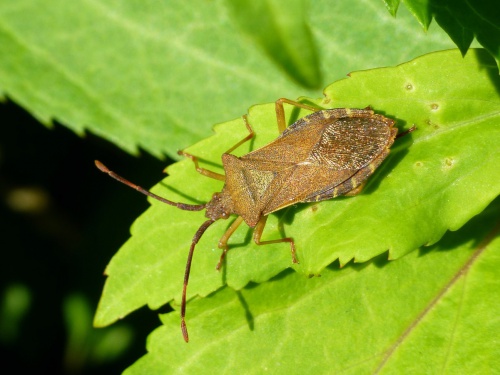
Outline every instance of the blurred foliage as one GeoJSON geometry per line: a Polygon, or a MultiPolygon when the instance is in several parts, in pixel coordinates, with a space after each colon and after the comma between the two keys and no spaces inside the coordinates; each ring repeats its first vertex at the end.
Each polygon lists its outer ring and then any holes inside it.
{"type": "Polygon", "coordinates": [[[94,137],[81,139],[66,129],[58,125],[49,131],[11,102],[0,106],[1,123],[13,125],[0,127],[0,217],[2,260],[0,264],[0,344],[6,368],[15,368],[29,373],[56,374],[60,373],[77,374],[84,373],[101,374],[118,373],[133,362],[124,355],[143,354],[146,335],[159,323],[143,311],[128,319],[126,325],[118,324],[114,329],[94,330],[92,320],[103,283],[102,273],[108,260],[129,235],[129,227],[135,217],[148,206],[143,198],[112,184],[101,185],[102,175],[93,171],[92,159],[99,156],[129,169],[148,186],[160,178],[164,163],[146,155],[138,159],[128,155],[94,137]],[[128,346],[116,353],[114,340],[128,346]]]}

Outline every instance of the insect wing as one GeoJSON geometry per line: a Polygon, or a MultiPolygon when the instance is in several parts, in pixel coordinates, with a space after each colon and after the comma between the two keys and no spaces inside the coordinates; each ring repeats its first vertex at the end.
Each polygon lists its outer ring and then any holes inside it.
{"type": "Polygon", "coordinates": [[[284,131],[277,140],[240,158],[254,177],[261,173],[266,174],[266,185],[261,185],[259,192],[263,214],[267,214],[298,202],[327,199],[332,198],[335,187],[344,184],[340,194],[347,193],[346,188],[350,186],[347,181],[363,169],[355,183],[357,187],[375,170],[370,167],[374,160],[378,160],[377,166],[385,158],[397,132],[392,129],[394,121],[383,116],[373,114],[371,110],[335,109],[316,112],[299,120],[284,131]]]}

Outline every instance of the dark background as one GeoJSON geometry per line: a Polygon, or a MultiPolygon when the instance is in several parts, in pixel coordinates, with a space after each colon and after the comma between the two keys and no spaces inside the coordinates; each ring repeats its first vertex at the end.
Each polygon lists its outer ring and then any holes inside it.
{"type": "Polygon", "coordinates": [[[155,313],[143,308],[109,328],[94,329],[91,322],[105,281],[104,270],[111,257],[129,237],[129,228],[135,218],[149,206],[145,197],[119,184],[96,169],[93,160],[98,159],[143,187],[149,188],[165,176],[161,173],[169,161],[161,161],[143,152],[138,158],[125,153],[106,141],[90,134],[80,137],[57,123],[50,129],[44,126],[12,102],[0,103],[0,246],[2,258],[0,264],[0,343],[4,369],[15,368],[16,372],[80,374],[88,373],[99,374],[120,373],[146,352],[145,343],[147,334],[160,324],[155,313]]]}

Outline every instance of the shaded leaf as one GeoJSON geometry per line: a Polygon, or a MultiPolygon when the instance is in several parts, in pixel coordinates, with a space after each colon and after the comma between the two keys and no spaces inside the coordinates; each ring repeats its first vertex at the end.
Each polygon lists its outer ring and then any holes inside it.
{"type": "Polygon", "coordinates": [[[450,18],[454,18],[456,23],[460,24],[468,34],[473,33],[479,43],[494,56],[500,67],[500,9],[497,1],[491,0],[476,2],[471,2],[463,0],[455,1],[448,0],[444,2],[438,1],[432,1],[433,12],[435,13],[436,19],[440,25],[450,36],[455,41],[461,37],[462,32],[455,27],[453,23],[450,24],[441,20],[438,16],[447,14],[450,18]]]}
{"type": "Polygon", "coordinates": [[[310,29],[306,21],[308,13],[305,0],[299,0],[287,1],[286,6],[278,0],[254,1],[250,0],[242,1],[227,0],[227,4],[235,17],[235,21],[266,53],[270,58],[275,60],[289,75],[294,80],[306,87],[319,88],[322,82],[317,51],[310,29]]]}
{"type": "MultiPolygon", "coordinates": [[[[438,23],[446,32],[462,52],[464,55],[470,46],[474,36],[483,47],[491,53],[496,60],[498,66],[500,66],[500,9],[497,1],[493,0],[474,2],[463,0],[405,0],[404,2],[426,31],[433,16],[438,23]]],[[[390,6],[386,3],[392,15],[394,10],[394,5],[390,6]]]]}
{"type": "Polygon", "coordinates": [[[500,352],[496,337],[499,330],[500,286],[497,270],[500,265],[500,201],[496,200],[488,209],[457,232],[448,233],[439,244],[412,253],[396,261],[387,261],[385,254],[365,264],[350,264],[343,268],[329,267],[322,271],[321,277],[307,279],[294,272],[285,272],[266,283],[249,287],[237,292],[227,287],[209,297],[190,303],[191,342],[184,345],[180,332],[178,311],[161,316],[164,325],[152,333],[147,342],[148,353],[128,369],[125,374],[161,374],[214,372],[219,373],[268,373],[279,374],[302,373],[326,374],[339,373],[365,374],[382,373],[407,373],[484,374],[493,373],[500,365],[500,352]]]}
{"type": "Polygon", "coordinates": [[[437,23],[447,32],[450,37],[460,50],[463,55],[465,55],[469,48],[474,38],[474,35],[472,31],[464,27],[460,21],[455,17],[450,12],[446,7],[441,7],[441,9],[436,5],[437,10],[435,13],[435,18],[437,23]]]}
{"type": "MultiPolygon", "coordinates": [[[[300,263],[293,268],[305,275],[320,273],[337,258],[342,266],[353,259],[361,263],[389,250],[389,258],[398,258],[420,246],[437,242],[448,229],[456,230],[490,203],[500,192],[500,178],[498,166],[500,159],[500,119],[499,77],[494,63],[484,51],[474,50],[463,59],[457,50],[428,55],[396,67],[353,73],[351,77],[332,84],[325,90],[326,98],[317,102],[329,107],[364,107],[371,105],[377,111],[395,118],[401,130],[416,124],[417,130],[410,135],[397,140],[389,157],[370,180],[361,195],[290,207],[270,216],[262,240],[290,236],[294,238],[300,263]]],[[[112,260],[106,271],[108,276],[95,321],[97,325],[109,324],[145,304],[157,308],[180,295],[187,252],[193,235],[204,219],[201,212],[187,212],[152,201],[152,206],[133,225],[131,238],[112,260]]],[[[251,281],[259,283],[267,280],[292,264],[288,244],[257,246],[251,241],[251,231],[243,224],[231,238],[227,262],[221,273],[213,271],[221,253],[217,248],[218,241],[230,223],[221,220],[208,229],[197,246],[188,294],[205,296],[226,284],[238,290],[251,281]]],[[[223,186],[220,182],[198,175],[189,159],[168,167],[169,177],[153,188],[154,192],[175,201],[207,202],[223,186]]],[[[201,158],[205,167],[220,172],[220,155],[247,134],[243,121],[239,119],[217,126],[215,135],[187,150],[201,158]]],[[[249,118],[256,132],[256,138],[235,151],[239,155],[265,144],[277,136],[274,104],[253,106],[249,112],[249,118]]],[[[308,112],[292,113],[290,108],[286,118],[303,116],[308,112]]]]}
{"type": "Polygon", "coordinates": [[[432,16],[430,8],[430,4],[431,0],[403,0],[405,4],[411,12],[419,22],[425,30],[427,30],[432,20],[432,16]]]}

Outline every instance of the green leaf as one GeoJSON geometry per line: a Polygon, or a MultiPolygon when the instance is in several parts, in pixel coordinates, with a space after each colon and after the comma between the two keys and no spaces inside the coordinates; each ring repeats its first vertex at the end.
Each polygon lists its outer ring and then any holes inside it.
{"type": "Polygon", "coordinates": [[[419,22],[426,31],[430,24],[432,19],[432,15],[430,10],[430,6],[431,0],[403,0],[403,1],[410,11],[415,17],[419,22]]]}
{"type": "Polygon", "coordinates": [[[395,17],[397,13],[400,2],[400,0],[382,0],[389,11],[391,15],[395,17]]]}
{"type": "MultiPolygon", "coordinates": [[[[45,0],[42,11],[38,0],[0,1],[0,98],[7,96],[22,106],[43,123],[49,125],[54,119],[79,134],[88,131],[107,139],[125,150],[135,153],[141,149],[161,158],[165,153],[175,158],[177,151],[209,135],[211,125],[223,120],[240,116],[252,103],[269,102],[283,96],[319,95],[291,81],[284,68],[276,65],[282,49],[276,48],[272,57],[248,41],[223,0],[190,0],[138,1],[122,0],[88,1],[45,0]]],[[[366,6],[366,1],[347,2],[313,1],[308,4],[308,23],[314,44],[306,47],[307,27],[301,24],[302,36],[284,35],[278,39],[286,42],[288,52],[294,55],[296,69],[302,71],[318,54],[321,58],[320,70],[324,78],[320,86],[344,76],[349,71],[394,64],[427,52],[452,46],[446,34],[437,28],[425,36],[410,15],[401,10],[397,22],[380,5],[377,10],[366,6]],[[352,28],[354,13],[357,27],[352,28]],[[305,57],[302,62],[297,53],[305,57]]],[[[285,23],[281,16],[293,12],[286,8],[261,17],[278,25],[285,23]]],[[[314,79],[316,67],[304,74],[314,79]]],[[[281,31],[291,32],[290,27],[281,27],[281,31]]],[[[257,25],[260,18],[253,17],[251,21],[257,25]]]]}
{"type": "Polygon", "coordinates": [[[430,25],[429,29],[425,34],[410,12],[404,7],[400,8],[396,19],[388,14],[386,10],[370,0],[348,1],[339,1],[310,1],[309,20],[310,25],[316,45],[319,50],[321,68],[325,82],[332,82],[344,77],[347,72],[370,69],[398,64],[426,53],[455,47],[444,31],[435,25],[430,25]]]}
{"type": "Polygon", "coordinates": [[[89,301],[81,295],[77,294],[71,294],[65,298],[63,305],[62,313],[64,320],[67,334],[65,351],[64,366],[66,373],[72,373],[81,371],[85,363],[100,364],[111,361],[123,355],[130,347],[133,340],[133,333],[132,329],[124,324],[120,324],[97,331],[92,326],[92,309],[89,301]]]}
{"type": "MultiPolygon", "coordinates": [[[[481,211],[500,193],[500,149],[500,101],[498,90],[500,79],[493,60],[483,50],[473,50],[463,59],[457,49],[428,55],[395,67],[353,73],[351,77],[332,84],[325,91],[325,99],[316,102],[329,107],[364,107],[371,105],[376,111],[395,118],[401,130],[416,124],[417,131],[396,141],[391,154],[371,179],[361,195],[287,208],[270,216],[262,240],[290,236],[294,238],[300,263],[293,268],[306,275],[320,273],[337,258],[342,266],[354,258],[358,262],[366,261],[389,250],[389,258],[398,258],[424,244],[432,244],[439,240],[448,229],[456,230],[481,211]]],[[[180,295],[186,258],[192,237],[204,219],[202,212],[187,212],[153,201],[151,207],[133,225],[131,238],[113,258],[106,271],[108,277],[95,320],[96,325],[109,324],[145,304],[156,309],[180,295]]],[[[215,223],[200,240],[194,258],[188,294],[205,296],[226,284],[238,290],[252,281],[260,284],[292,265],[289,246],[285,244],[258,246],[251,241],[251,230],[243,224],[231,238],[227,262],[222,272],[213,271],[221,253],[217,248],[218,241],[230,223],[221,220],[215,223]]],[[[176,202],[208,202],[213,192],[222,190],[222,183],[197,174],[190,160],[184,160],[167,168],[170,176],[151,190],[176,202]]],[[[220,155],[247,134],[243,121],[239,119],[215,127],[216,134],[186,150],[201,158],[204,167],[221,173],[220,155]]],[[[276,119],[273,104],[253,106],[249,112],[249,119],[256,133],[256,138],[235,151],[239,155],[264,145],[277,136],[276,119]]],[[[304,116],[306,111],[292,114],[289,107],[286,118],[304,116]]]]}
{"type": "Polygon", "coordinates": [[[496,200],[487,210],[459,231],[447,233],[439,244],[412,253],[396,261],[387,261],[385,254],[365,264],[350,264],[343,268],[329,267],[322,271],[321,277],[307,279],[294,272],[285,272],[266,283],[250,286],[238,292],[227,287],[207,298],[189,303],[190,343],[184,344],[180,333],[178,311],[161,316],[164,325],[150,335],[147,345],[148,353],[129,368],[124,374],[230,373],[277,374],[303,373],[326,374],[340,373],[357,374],[383,373],[388,374],[490,374],[500,367],[500,350],[497,344],[500,321],[498,314],[500,307],[500,284],[497,271],[500,266],[500,200],[496,200]]]}
{"type": "MultiPolygon", "coordinates": [[[[344,203],[347,210],[361,213],[346,221],[342,218],[336,222],[334,232],[330,231],[329,235],[341,233],[348,238],[342,247],[356,239],[357,249],[353,252],[356,261],[365,261],[389,248],[391,258],[397,258],[423,243],[432,244],[439,240],[447,229],[456,230],[472,217],[482,211],[500,192],[500,171],[496,165],[500,160],[500,151],[496,145],[500,140],[500,81],[494,61],[482,50],[472,50],[463,60],[457,50],[430,54],[395,68],[353,73],[350,78],[336,83],[324,91],[339,107],[353,106],[361,108],[370,105],[403,122],[406,126],[417,125],[417,131],[412,135],[413,143],[408,148],[403,141],[394,148],[392,157],[382,168],[383,179],[373,192],[368,184],[367,194],[355,200],[332,201],[325,204],[325,210],[329,211],[328,205],[334,204],[337,211],[344,203]],[[395,235],[389,235],[381,225],[376,233],[365,236],[364,231],[358,232],[355,228],[371,226],[374,212],[395,235]],[[462,206],[464,200],[468,202],[467,208],[462,206]],[[379,247],[373,252],[367,249],[379,247]]],[[[342,265],[352,258],[353,250],[332,251],[332,262],[338,255],[342,265]]],[[[320,255],[328,257],[331,250],[338,245],[334,245],[320,255]]],[[[330,220],[326,216],[320,216],[319,221],[330,220]]]]}
{"type": "Polygon", "coordinates": [[[306,22],[307,9],[305,0],[297,0],[287,1],[286,6],[278,0],[255,1],[251,0],[241,1],[228,0],[227,3],[238,24],[266,53],[272,59],[276,60],[277,64],[283,67],[290,77],[305,87],[319,88],[321,84],[321,73],[319,69],[319,60],[310,29],[306,22]]]}
{"type": "MultiPolygon", "coordinates": [[[[496,0],[477,1],[455,0],[405,0],[404,2],[411,12],[420,23],[426,31],[433,17],[434,17],[439,25],[447,33],[464,55],[467,52],[475,35],[481,46],[490,52],[496,60],[498,66],[500,66],[500,9],[496,0]]],[[[389,12],[394,15],[397,8],[393,3],[389,4],[386,2],[389,12]]]]}
{"type": "Polygon", "coordinates": [[[434,16],[438,24],[447,32],[450,37],[460,50],[463,55],[465,55],[469,48],[474,38],[474,35],[472,31],[464,27],[460,21],[452,14],[448,8],[444,7],[440,7],[436,4],[436,11],[434,16]]]}

